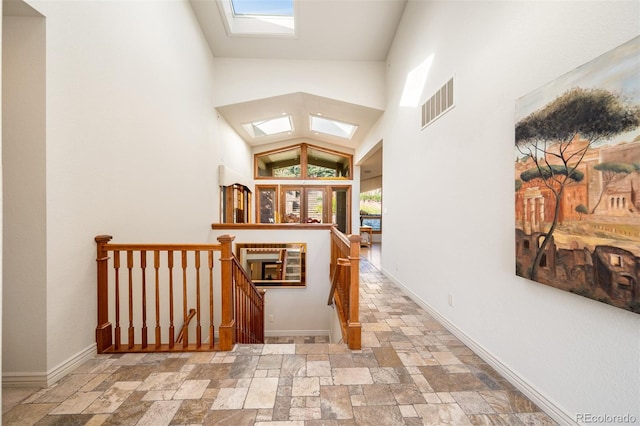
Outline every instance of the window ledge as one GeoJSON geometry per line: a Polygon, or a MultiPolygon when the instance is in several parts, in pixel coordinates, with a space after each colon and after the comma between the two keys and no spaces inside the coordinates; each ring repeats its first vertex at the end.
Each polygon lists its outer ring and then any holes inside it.
{"type": "Polygon", "coordinates": [[[210,227],[215,230],[227,229],[272,230],[298,230],[302,229],[313,230],[330,230],[335,226],[332,224],[304,223],[277,223],[273,224],[255,223],[214,223],[210,227]]]}

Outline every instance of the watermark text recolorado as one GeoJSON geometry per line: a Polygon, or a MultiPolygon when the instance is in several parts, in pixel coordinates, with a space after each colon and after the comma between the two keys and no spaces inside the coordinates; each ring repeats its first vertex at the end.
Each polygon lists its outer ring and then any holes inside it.
{"type": "Polygon", "coordinates": [[[576,414],[576,421],[582,424],[635,424],[639,419],[635,416],[630,414],[618,415],[603,414],[581,413],[576,414]]]}

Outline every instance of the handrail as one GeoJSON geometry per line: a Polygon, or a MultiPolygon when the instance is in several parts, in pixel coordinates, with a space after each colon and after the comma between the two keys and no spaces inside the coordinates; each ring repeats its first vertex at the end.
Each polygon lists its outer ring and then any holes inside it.
{"type": "Polygon", "coordinates": [[[219,236],[217,244],[111,244],[112,236],[100,235],[95,238],[97,245],[97,314],[96,341],[98,353],[194,351],[231,350],[236,340],[236,314],[241,313],[234,308],[234,285],[232,243],[235,237],[228,235],[219,236]],[[219,340],[215,342],[214,323],[214,305],[220,308],[222,320],[219,326],[219,340]],[[214,254],[220,252],[221,269],[219,282],[214,282],[214,254]],[[183,325],[177,339],[174,338],[175,328],[174,321],[181,313],[183,325]],[[155,333],[148,333],[147,314],[155,315],[155,333]],[[189,322],[196,317],[195,343],[189,333],[189,322]],[[214,295],[218,293],[214,287],[220,285],[221,300],[215,300],[214,295]],[[188,304],[195,302],[195,308],[188,309],[188,304]],[[182,303],[182,310],[174,305],[182,303]],[[203,337],[203,327],[208,331],[203,337]]]}

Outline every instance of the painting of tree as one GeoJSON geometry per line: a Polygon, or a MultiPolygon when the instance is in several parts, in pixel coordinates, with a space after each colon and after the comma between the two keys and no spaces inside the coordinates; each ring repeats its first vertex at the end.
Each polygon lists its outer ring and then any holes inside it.
{"type": "Polygon", "coordinates": [[[640,82],[640,36],[519,100],[516,109],[518,115],[515,127],[516,172],[516,273],[526,278],[640,313],[640,82]]]}

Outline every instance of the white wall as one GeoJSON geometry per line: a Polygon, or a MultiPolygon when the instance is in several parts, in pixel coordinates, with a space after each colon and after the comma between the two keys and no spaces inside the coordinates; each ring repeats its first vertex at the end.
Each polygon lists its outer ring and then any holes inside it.
{"type": "Polygon", "coordinates": [[[384,85],[385,81],[385,65],[381,62],[359,62],[284,60],[238,59],[230,58],[215,58],[217,80],[215,106],[221,106],[291,93],[302,92],[378,109],[384,109],[385,103],[384,85]]]}
{"type": "Polygon", "coordinates": [[[640,31],[639,2],[435,2],[409,1],[389,57],[388,100],[384,120],[384,184],[385,204],[382,269],[493,359],[525,381],[562,421],[575,421],[577,413],[640,415],[640,316],[514,276],[514,208],[513,175],[514,102],[519,97],[636,36],[640,31]],[[399,105],[407,74],[432,55],[432,61],[420,103],[455,74],[456,107],[425,130],[420,130],[420,107],[399,105]],[[447,304],[449,294],[454,296],[454,307],[447,304]]]}
{"type": "Polygon", "coordinates": [[[267,289],[265,300],[265,336],[294,336],[329,335],[332,308],[326,304],[331,286],[329,272],[331,241],[331,230],[252,230],[234,229],[232,230],[216,230],[212,231],[215,236],[229,234],[235,236],[234,247],[235,253],[235,243],[303,243],[307,244],[306,263],[306,288],[279,288],[267,289]],[[274,322],[266,321],[271,314],[274,322]]]}
{"type": "MultiPolygon", "coordinates": [[[[243,181],[233,183],[253,182],[253,158],[252,149],[230,126],[223,117],[216,113],[218,124],[218,130],[215,140],[221,142],[219,157],[220,164],[224,165],[243,181]]],[[[219,222],[217,216],[215,222],[219,222]]],[[[221,185],[225,183],[217,182],[221,185]]],[[[219,208],[219,204],[215,207],[219,208]]]]}
{"type": "Polygon", "coordinates": [[[354,164],[360,164],[372,151],[376,151],[382,146],[380,145],[383,141],[383,132],[385,128],[384,123],[385,115],[383,114],[373,125],[368,133],[356,149],[354,157],[354,164]]]}
{"type": "Polygon", "coordinates": [[[88,353],[95,341],[96,311],[94,235],[109,233],[119,242],[188,242],[209,241],[210,224],[218,218],[217,169],[223,151],[233,154],[235,148],[225,148],[225,131],[220,129],[213,106],[214,87],[213,59],[187,2],[44,2],[32,1],[33,5],[46,17],[47,152],[46,169],[47,252],[46,325],[46,372],[34,365],[32,370],[50,378],[81,353],[88,353]]]}
{"type": "Polygon", "coordinates": [[[7,248],[2,259],[4,288],[5,292],[3,315],[3,334],[5,341],[4,371],[17,372],[44,371],[46,364],[46,323],[33,319],[33,312],[46,313],[46,251],[45,102],[45,23],[43,17],[23,17],[5,16],[3,20],[3,44],[4,66],[2,74],[3,96],[3,139],[2,152],[4,161],[3,174],[3,245],[7,248]]]}

